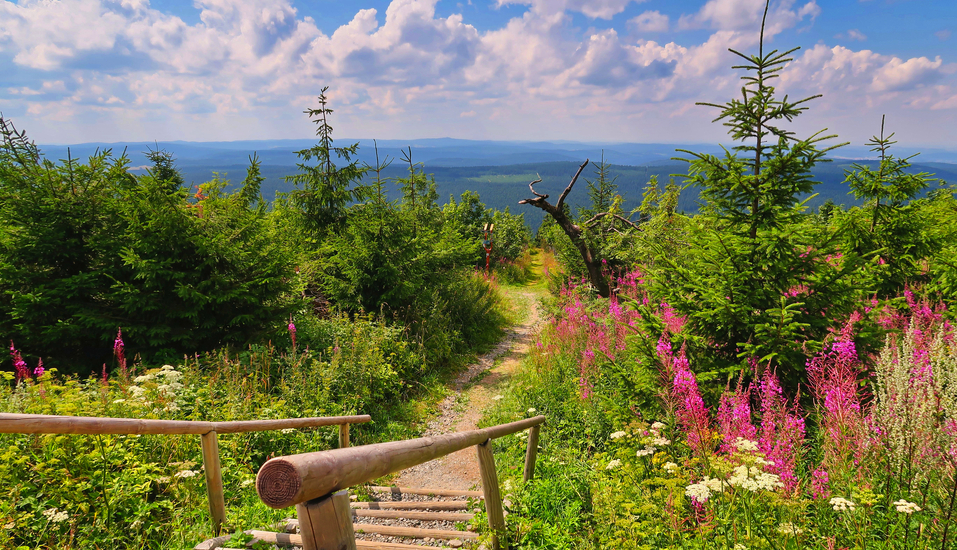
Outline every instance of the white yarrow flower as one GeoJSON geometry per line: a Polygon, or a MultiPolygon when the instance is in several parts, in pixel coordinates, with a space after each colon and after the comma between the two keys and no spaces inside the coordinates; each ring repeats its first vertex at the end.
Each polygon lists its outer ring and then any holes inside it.
{"type": "Polygon", "coordinates": [[[803,533],[803,529],[800,528],[789,522],[787,522],[779,525],[777,529],[778,533],[782,534],[791,535],[799,535],[803,533]]]}
{"type": "Polygon", "coordinates": [[[537,409],[535,408],[529,408],[527,411],[528,413],[533,414],[537,412],[537,409]]]}
{"type": "Polygon", "coordinates": [[[135,377],[133,381],[138,384],[139,384],[151,381],[155,378],[153,374],[146,374],[135,377]]]}
{"type": "Polygon", "coordinates": [[[651,429],[657,430],[661,430],[666,428],[667,426],[666,424],[659,422],[655,422],[651,425],[651,429]]]}
{"type": "Polygon", "coordinates": [[[834,511],[854,511],[856,506],[854,502],[848,500],[840,497],[834,497],[829,500],[829,504],[832,505],[834,511]]]}
{"type": "Polygon", "coordinates": [[[738,436],[734,443],[735,447],[741,452],[756,452],[758,449],[758,443],[738,436]]]}
{"type": "Polygon", "coordinates": [[[619,459],[615,459],[610,461],[606,467],[606,470],[612,470],[617,468],[621,465],[621,461],[619,459]]]}
{"type": "Polygon", "coordinates": [[[609,436],[612,440],[621,438],[626,436],[628,434],[624,431],[618,431],[614,432],[609,436]]]}
{"type": "Polygon", "coordinates": [[[693,484],[686,487],[685,495],[700,503],[706,502],[711,497],[711,491],[705,484],[701,483],[693,484]]]}
{"type": "Polygon", "coordinates": [[[181,478],[188,478],[196,476],[199,472],[191,470],[184,470],[174,474],[174,477],[181,478]]]}
{"type": "Polygon", "coordinates": [[[921,511],[921,509],[916,503],[912,503],[902,499],[893,503],[897,511],[903,513],[910,515],[912,513],[921,511]]]}
{"type": "Polygon", "coordinates": [[[666,462],[662,467],[665,471],[671,475],[675,475],[678,471],[679,467],[676,463],[672,462],[666,462]]]}
{"type": "Polygon", "coordinates": [[[671,441],[665,438],[661,437],[656,437],[654,438],[653,438],[651,443],[655,446],[660,447],[666,446],[670,444],[672,442],[671,441]]]}
{"type": "Polygon", "coordinates": [[[254,484],[256,479],[250,478],[242,481],[240,484],[241,487],[247,487],[254,484]]]}
{"type": "Polygon", "coordinates": [[[647,445],[644,449],[637,451],[637,455],[638,457],[642,457],[652,455],[656,452],[656,448],[648,446],[647,445]]]}
{"type": "Polygon", "coordinates": [[[69,516],[67,512],[61,511],[54,507],[40,512],[47,518],[49,522],[54,523],[59,523],[67,520],[69,516]]]}
{"type": "Polygon", "coordinates": [[[281,433],[286,434],[291,433],[295,431],[295,428],[287,428],[279,430],[281,433]]]}

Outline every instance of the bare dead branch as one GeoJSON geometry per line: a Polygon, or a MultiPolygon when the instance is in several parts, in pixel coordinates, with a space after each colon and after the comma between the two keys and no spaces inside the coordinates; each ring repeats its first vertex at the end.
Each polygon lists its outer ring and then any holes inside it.
{"type": "Polygon", "coordinates": [[[602,218],[607,216],[611,216],[635,229],[640,230],[640,226],[629,220],[628,219],[616,214],[608,212],[603,212],[597,214],[587,221],[584,225],[591,227],[595,224],[602,218]]]}
{"type": "Polygon", "coordinates": [[[579,176],[585,167],[589,162],[587,158],[580,166],[574,177],[559,197],[558,201],[555,206],[560,211],[567,196],[576,182],[579,176]]]}
{"type": "Polygon", "coordinates": [[[548,198],[549,194],[544,194],[544,195],[537,192],[533,189],[534,184],[539,183],[543,180],[542,179],[539,175],[539,178],[529,183],[529,187],[531,192],[538,197],[543,198],[548,198]]]}

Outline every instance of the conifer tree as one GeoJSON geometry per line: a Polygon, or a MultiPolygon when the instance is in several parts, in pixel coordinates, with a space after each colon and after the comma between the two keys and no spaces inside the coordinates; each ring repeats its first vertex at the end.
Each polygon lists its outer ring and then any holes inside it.
{"type": "Polygon", "coordinates": [[[351,160],[358,152],[359,143],[344,147],[333,147],[332,129],[327,117],[335,111],[327,107],[326,86],[321,89],[318,109],[310,108],[304,111],[317,125],[316,133],[320,140],[315,146],[295,152],[303,162],[297,163],[298,174],[286,177],[286,181],[290,181],[301,187],[290,193],[291,202],[302,211],[306,228],[317,234],[334,225],[342,225],[346,212],[346,208],[350,202],[363,199],[367,190],[364,186],[355,184],[360,181],[369,169],[359,165],[358,160],[351,160]],[[333,155],[349,163],[340,168],[333,162],[333,155]],[[316,165],[306,164],[315,159],[316,165]]]}
{"type": "Polygon", "coordinates": [[[822,130],[803,140],[782,126],[807,110],[806,103],[819,95],[793,101],[786,96],[780,97],[771,84],[798,49],[764,52],[764,33],[769,1],[762,19],[757,56],[729,50],[746,63],[732,67],[746,71],[739,97],[724,104],[697,103],[722,109],[715,121],[723,121],[732,139],[739,143],[721,157],[679,149],[691,156],[688,181],[702,189],[703,215],[694,219],[687,256],[677,259],[661,254],[664,263],[656,266],[656,281],[661,292],[676,309],[688,315],[692,332],[702,336],[698,350],[711,368],[730,377],[749,365],[759,365],[759,369],[782,367],[780,374],[793,387],[802,381],[806,354],[820,347],[835,319],[847,314],[855,304],[849,276],[858,264],[857,256],[838,249],[838,234],[828,228],[802,223],[804,205],[815,184],[810,172],[815,163],[826,162],[825,153],[841,145],[818,148],[819,143],[832,137],[822,130]]]}

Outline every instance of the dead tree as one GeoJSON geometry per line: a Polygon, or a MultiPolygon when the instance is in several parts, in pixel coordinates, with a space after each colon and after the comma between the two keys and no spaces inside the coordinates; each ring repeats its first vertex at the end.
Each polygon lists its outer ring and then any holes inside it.
{"type": "MultiPolygon", "coordinates": [[[[534,184],[541,182],[541,178],[529,183],[529,187],[535,198],[522,200],[518,204],[528,204],[543,210],[551,216],[571,240],[580,253],[589,275],[589,279],[591,283],[602,297],[608,297],[610,293],[609,285],[602,273],[601,259],[585,240],[582,228],[571,220],[564,211],[564,202],[589,160],[587,158],[580,166],[575,175],[560,196],[557,202],[554,206],[546,200],[550,195],[537,193],[534,189],[534,184]]],[[[588,222],[597,221],[595,217],[588,222]]]]}

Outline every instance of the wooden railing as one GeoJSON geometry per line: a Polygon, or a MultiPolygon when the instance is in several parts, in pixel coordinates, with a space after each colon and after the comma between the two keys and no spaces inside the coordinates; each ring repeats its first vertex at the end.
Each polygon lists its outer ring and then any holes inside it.
{"type": "Polygon", "coordinates": [[[371,422],[370,415],[219,422],[93,417],[82,417],[5,413],[0,413],[0,433],[47,434],[79,434],[86,435],[109,434],[147,434],[164,435],[187,434],[200,435],[213,535],[218,536],[225,519],[225,503],[218,446],[218,434],[251,432],[293,428],[300,428],[339,425],[339,445],[341,449],[350,447],[349,424],[371,422]]]}
{"type": "Polygon", "coordinates": [[[348,488],[449,454],[471,446],[477,447],[485,505],[492,536],[493,550],[499,550],[505,529],[504,514],[490,440],[529,429],[524,475],[526,482],[534,475],[540,425],[545,421],[544,415],[533,418],[482,429],[430,437],[279,457],[266,461],[257,475],[256,488],[261,500],[272,508],[296,507],[304,550],[346,549],[355,550],[356,544],[350,508],[348,488]]]}

